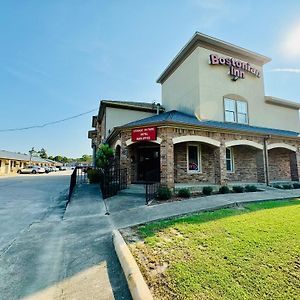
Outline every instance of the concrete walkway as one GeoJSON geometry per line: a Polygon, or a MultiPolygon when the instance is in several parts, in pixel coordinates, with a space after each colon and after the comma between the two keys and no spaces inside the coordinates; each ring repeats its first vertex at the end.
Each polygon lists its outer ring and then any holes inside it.
{"type": "Polygon", "coordinates": [[[60,300],[65,299],[98,299],[102,300],[113,299],[131,299],[127,284],[113,247],[111,235],[113,230],[157,220],[200,211],[226,207],[239,203],[277,199],[300,197],[300,190],[268,190],[264,192],[259,192],[239,194],[215,195],[190,199],[181,201],[147,206],[145,204],[143,185],[133,185],[116,196],[106,200],[109,215],[105,214],[106,208],[97,185],[86,185],[76,187],[75,192],[63,216],[62,220],[55,223],[55,227],[51,223],[39,224],[32,227],[29,233],[35,246],[49,249],[45,253],[53,254],[50,260],[55,267],[55,273],[52,265],[47,266],[40,272],[35,284],[29,287],[26,293],[30,299],[60,300]],[[51,227],[55,228],[51,235],[47,235],[47,240],[36,240],[36,236],[40,236],[40,231],[47,232],[51,227]]]}
{"type": "MultiPolygon", "coordinates": [[[[135,202],[136,200],[134,194],[130,194],[131,187],[127,190],[128,196],[127,201],[119,205],[119,211],[114,210],[110,212],[109,220],[110,218],[113,225],[114,229],[118,229],[141,224],[152,221],[191,213],[201,211],[210,210],[223,207],[228,207],[238,203],[245,203],[259,201],[264,201],[272,199],[277,200],[291,198],[300,197],[300,189],[288,190],[281,190],[275,189],[258,192],[235,194],[211,195],[212,196],[192,198],[185,200],[147,206],[140,201],[138,201],[138,206],[134,207],[125,204],[130,201],[135,202]]],[[[107,199],[108,205],[111,199],[107,199]]],[[[137,198],[141,198],[139,194],[137,198]]]]}

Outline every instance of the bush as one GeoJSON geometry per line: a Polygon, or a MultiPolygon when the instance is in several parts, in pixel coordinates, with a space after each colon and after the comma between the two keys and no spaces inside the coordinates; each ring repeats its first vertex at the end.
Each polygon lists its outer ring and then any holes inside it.
{"type": "Polygon", "coordinates": [[[207,186],[203,187],[202,193],[205,195],[211,195],[213,190],[214,189],[210,186],[207,186]]]}
{"type": "Polygon", "coordinates": [[[99,183],[101,178],[101,174],[100,174],[99,170],[95,169],[88,169],[87,172],[87,176],[89,180],[90,183],[92,184],[99,183]]]}
{"type": "Polygon", "coordinates": [[[221,194],[225,194],[230,193],[230,190],[228,186],[221,186],[219,189],[219,193],[221,194]]]}
{"type": "Polygon", "coordinates": [[[294,189],[299,189],[300,187],[300,183],[294,183],[293,186],[294,189]]]}
{"type": "Polygon", "coordinates": [[[242,186],[233,186],[232,188],[235,193],[243,193],[244,191],[244,187],[242,186]]]}
{"type": "Polygon", "coordinates": [[[167,200],[171,198],[172,194],[171,190],[167,188],[159,188],[157,194],[158,199],[161,200],[167,200]]]}
{"type": "Polygon", "coordinates": [[[178,194],[177,193],[178,197],[186,198],[190,198],[191,195],[190,190],[189,190],[186,188],[181,188],[183,189],[179,189],[178,194]]]}
{"type": "Polygon", "coordinates": [[[282,185],[283,189],[287,189],[285,190],[289,189],[292,189],[293,187],[293,186],[289,184],[286,184],[282,185]]]}
{"type": "Polygon", "coordinates": [[[245,190],[247,192],[254,192],[258,191],[258,188],[254,185],[246,185],[245,190]]]}
{"type": "Polygon", "coordinates": [[[282,189],[282,186],[278,184],[274,184],[272,187],[279,189],[282,189]]]}

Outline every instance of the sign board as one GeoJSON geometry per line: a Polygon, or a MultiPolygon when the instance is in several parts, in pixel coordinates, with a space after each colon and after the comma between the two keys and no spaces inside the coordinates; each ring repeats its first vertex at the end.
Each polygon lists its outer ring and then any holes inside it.
{"type": "Polygon", "coordinates": [[[220,57],[216,54],[211,54],[210,57],[210,64],[213,65],[226,65],[230,68],[228,74],[232,76],[234,81],[235,81],[239,78],[244,79],[245,77],[245,72],[247,72],[259,78],[260,78],[260,71],[255,68],[247,62],[243,61],[230,57],[220,57]]]}
{"type": "Polygon", "coordinates": [[[132,129],[131,136],[131,138],[133,142],[140,141],[151,141],[156,140],[156,137],[157,131],[156,127],[147,127],[143,128],[138,128],[132,129]]]}

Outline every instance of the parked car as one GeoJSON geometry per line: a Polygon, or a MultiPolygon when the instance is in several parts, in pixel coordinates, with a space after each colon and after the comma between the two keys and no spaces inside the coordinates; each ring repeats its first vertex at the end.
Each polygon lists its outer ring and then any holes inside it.
{"type": "Polygon", "coordinates": [[[18,170],[18,173],[21,174],[30,174],[45,173],[45,168],[38,166],[28,166],[18,170]]]}
{"type": "Polygon", "coordinates": [[[44,169],[45,169],[45,173],[49,173],[53,171],[52,170],[51,167],[49,167],[45,166],[44,169]]]}
{"type": "Polygon", "coordinates": [[[66,171],[67,170],[66,166],[60,166],[58,167],[60,171],[66,171]]]}
{"type": "Polygon", "coordinates": [[[51,168],[52,172],[56,172],[60,170],[56,167],[54,166],[53,166],[51,168]]]}

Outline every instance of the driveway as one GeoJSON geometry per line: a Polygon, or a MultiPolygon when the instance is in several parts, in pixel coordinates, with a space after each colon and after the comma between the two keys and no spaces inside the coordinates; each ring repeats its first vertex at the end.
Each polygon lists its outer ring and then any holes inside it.
{"type": "Polygon", "coordinates": [[[70,179],[70,172],[63,172],[56,174],[20,175],[12,177],[0,177],[0,249],[2,250],[10,245],[10,244],[18,235],[32,224],[41,220],[51,213],[54,209],[58,209],[62,210],[64,206],[64,201],[63,197],[66,192],[67,191],[70,179]]]}
{"type": "Polygon", "coordinates": [[[105,211],[104,203],[99,196],[99,191],[97,186],[92,187],[92,190],[82,191],[80,198],[76,197],[77,191],[68,206],[66,208],[66,196],[70,179],[70,175],[34,175],[9,178],[0,178],[0,187],[0,299],[41,299],[45,300],[62,299],[131,299],[125,279],[112,245],[109,220],[104,217],[105,211]]]}

